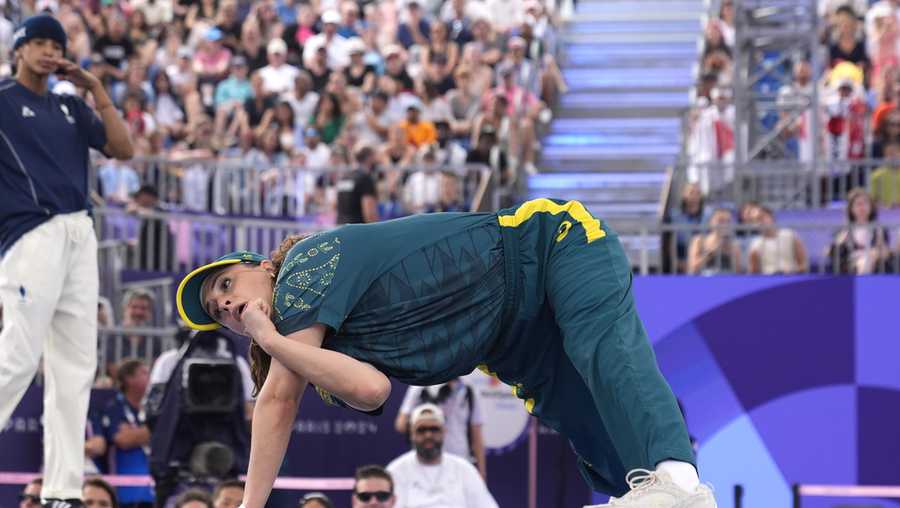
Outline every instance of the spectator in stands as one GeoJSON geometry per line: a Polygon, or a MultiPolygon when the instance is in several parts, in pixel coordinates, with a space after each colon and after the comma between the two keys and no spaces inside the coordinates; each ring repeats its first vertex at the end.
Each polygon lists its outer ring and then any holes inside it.
{"type": "Polygon", "coordinates": [[[831,18],[831,35],[828,45],[830,67],[842,61],[850,62],[859,66],[865,70],[869,71],[869,61],[866,51],[864,35],[859,29],[858,16],[851,5],[844,4],[839,6],[831,18]]]}
{"type": "Polygon", "coordinates": [[[114,488],[108,482],[101,478],[96,478],[90,478],[85,480],[82,490],[82,498],[85,508],[121,508],[114,488]]]}
{"type": "Polygon", "coordinates": [[[98,171],[98,175],[101,197],[108,203],[112,204],[123,205],[128,202],[130,198],[140,187],[140,178],[135,170],[129,163],[110,158],[103,161],[98,171]]]}
{"type": "MultiPolygon", "coordinates": [[[[118,391],[115,397],[108,403],[103,412],[102,423],[106,441],[113,446],[113,474],[124,475],[149,475],[148,455],[145,447],[150,443],[150,432],[142,417],[141,402],[148,388],[149,374],[147,366],[140,360],[131,359],[123,361],[117,370],[116,376],[118,391]]],[[[152,508],[154,499],[153,492],[149,487],[120,487],[117,492],[122,508],[152,508]]]]}
{"type": "Polygon", "coordinates": [[[248,78],[248,65],[245,57],[239,55],[232,58],[230,64],[230,73],[228,78],[218,83],[215,90],[214,101],[215,116],[214,125],[216,136],[220,143],[224,145],[224,138],[235,136],[236,132],[232,128],[228,128],[228,134],[225,127],[236,124],[235,119],[244,106],[245,102],[253,98],[254,90],[248,78]]]}
{"type": "Polygon", "coordinates": [[[141,218],[141,222],[135,251],[137,259],[137,265],[141,270],[158,271],[170,270],[173,266],[174,256],[175,239],[166,220],[152,216],[163,211],[159,205],[160,197],[156,188],[151,185],[143,185],[134,195],[126,208],[127,211],[141,218]]]}
{"type": "Polygon", "coordinates": [[[364,146],[356,152],[355,156],[357,167],[352,171],[341,174],[337,183],[337,224],[376,222],[379,218],[377,203],[378,199],[374,176],[377,159],[375,149],[370,146],[364,146]]]}
{"type": "Polygon", "coordinates": [[[406,15],[405,20],[400,23],[397,29],[397,40],[404,48],[409,49],[412,45],[427,46],[429,42],[429,37],[431,32],[430,23],[425,17],[420,0],[406,0],[406,15]]]}
{"type": "Polygon", "coordinates": [[[688,168],[688,181],[699,183],[701,190],[705,193],[717,188],[730,181],[733,176],[730,164],[734,159],[734,117],[735,111],[730,88],[719,86],[712,90],[711,95],[713,102],[700,112],[696,124],[692,130],[687,149],[692,163],[688,168]]]}
{"type": "Polygon", "coordinates": [[[359,18],[359,8],[354,0],[343,0],[340,4],[341,21],[337,31],[339,35],[347,39],[359,37],[365,25],[359,18]]]}
{"type": "Polygon", "coordinates": [[[177,497],[174,507],[177,508],[214,508],[214,505],[209,493],[203,490],[194,488],[184,492],[177,497]]]}
{"type": "Polygon", "coordinates": [[[786,274],[803,273],[808,271],[808,260],[805,245],[796,232],[788,228],[779,228],[775,226],[775,220],[773,211],[766,207],[759,207],[758,222],[761,233],[750,242],[748,257],[748,272],[755,274],[786,274]]]}
{"type": "Polygon", "coordinates": [[[894,208],[900,206],[900,139],[888,142],[885,148],[885,158],[888,159],[885,164],[872,173],[869,184],[871,193],[874,203],[877,207],[894,208]]]}
{"type": "Polygon", "coordinates": [[[263,80],[263,89],[266,94],[279,94],[292,92],[295,80],[299,73],[299,69],[286,62],[287,50],[286,42],[279,38],[270,40],[267,46],[268,65],[260,70],[260,75],[263,80]]]}
{"type": "Polygon", "coordinates": [[[313,127],[308,127],[304,133],[304,146],[299,149],[298,153],[306,168],[317,169],[323,169],[327,167],[331,156],[331,150],[327,144],[322,141],[319,131],[313,127]]]}
{"type": "MultiPolygon", "coordinates": [[[[345,67],[343,72],[348,85],[357,88],[364,94],[369,94],[374,90],[377,74],[377,72],[374,66],[364,61],[366,49],[365,42],[360,38],[356,37],[348,41],[347,46],[350,60],[349,64],[345,67]]],[[[356,6],[352,2],[347,5],[352,5],[355,10],[356,6]]]]}
{"type": "Polygon", "coordinates": [[[25,487],[19,497],[19,508],[41,508],[41,491],[43,482],[41,477],[36,477],[31,480],[25,487]]]}
{"type": "MultiPolygon", "coordinates": [[[[85,453],[85,474],[100,474],[101,470],[100,465],[105,465],[105,461],[108,449],[108,444],[103,434],[102,419],[101,415],[90,412],[86,424],[85,453]]],[[[95,381],[94,388],[112,388],[112,385],[100,387],[95,381]]]]}
{"type": "Polygon", "coordinates": [[[356,469],[352,501],[352,508],[393,508],[397,500],[394,494],[394,483],[391,475],[384,467],[377,465],[367,465],[356,469]]]}
{"type": "Polygon", "coordinates": [[[241,33],[238,53],[246,58],[248,62],[250,72],[254,73],[266,66],[268,62],[266,49],[263,43],[262,37],[259,30],[259,25],[249,18],[241,25],[241,33]]]}
{"type": "Polygon", "coordinates": [[[741,249],[733,237],[732,214],[728,209],[720,208],[712,212],[709,222],[710,233],[695,235],[691,243],[688,254],[688,273],[693,274],[710,275],[726,273],[741,273],[741,249]]]}
{"type": "Polygon", "coordinates": [[[840,230],[835,236],[829,252],[829,258],[835,272],[840,273],[860,275],[884,272],[891,268],[889,261],[891,255],[887,231],[877,223],[877,207],[873,202],[871,196],[863,189],[857,188],[850,191],[847,198],[847,215],[848,225],[840,230]]]}
{"type": "Polygon", "coordinates": [[[471,31],[472,19],[472,10],[476,8],[471,6],[466,0],[450,0],[444,2],[440,12],[439,19],[447,24],[450,29],[450,37],[455,43],[461,47],[470,42],[473,38],[471,31]]]}
{"type": "Polygon", "coordinates": [[[273,114],[276,103],[275,97],[265,90],[264,81],[260,71],[252,75],[250,82],[253,92],[252,97],[245,100],[244,104],[243,113],[240,115],[241,133],[252,129],[257,137],[262,133],[257,129],[263,122],[268,123],[273,114]]]}
{"type": "Polygon", "coordinates": [[[421,119],[422,108],[422,104],[418,102],[413,102],[407,106],[405,119],[399,123],[404,132],[406,142],[416,148],[431,144],[437,141],[437,132],[434,124],[430,121],[421,119]]]}
{"type": "Polygon", "coordinates": [[[340,101],[336,95],[330,93],[326,93],[321,95],[318,103],[308,123],[310,127],[316,130],[324,143],[329,144],[336,140],[340,134],[346,119],[344,115],[340,101]]]}
{"type": "Polygon", "coordinates": [[[501,184],[510,184],[512,177],[510,171],[510,167],[506,155],[499,145],[496,131],[493,126],[489,124],[485,124],[478,131],[476,142],[474,146],[469,149],[466,159],[466,164],[483,164],[500,174],[501,184]]]}
{"type": "Polygon", "coordinates": [[[452,129],[450,125],[447,121],[442,120],[434,123],[437,131],[438,163],[445,166],[459,167],[464,164],[467,157],[467,152],[458,141],[454,138],[452,129]]]}
{"type": "MultiPolygon", "coordinates": [[[[208,85],[213,91],[217,83],[221,81],[227,76],[232,55],[230,50],[223,45],[224,32],[216,27],[210,27],[206,31],[204,36],[195,52],[193,60],[193,69],[201,86],[208,85]]],[[[212,103],[214,91],[209,94],[209,101],[204,100],[205,103],[212,103]]]]}
{"type": "MultiPolygon", "coordinates": [[[[900,109],[896,108],[892,101],[889,107],[877,122],[873,116],[873,124],[875,128],[873,137],[872,158],[878,158],[886,157],[885,149],[886,145],[893,143],[900,143],[900,109]]],[[[896,89],[895,94],[900,93],[900,81],[895,86],[896,89]]]]}
{"type": "Polygon", "coordinates": [[[440,407],[446,420],[444,449],[446,453],[451,453],[468,460],[476,466],[482,478],[486,480],[486,463],[483,433],[483,404],[480,393],[462,378],[456,378],[444,384],[426,387],[410,386],[407,390],[395,420],[395,430],[408,437],[410,433],[410,416],[414,408],[425,403],[433,403],[440,407]]]}
{"type": "Polygon", "coordinates": [[[243,498],[245,483],[240,480],[227,480],[218,484],[215,488],[212,496],[214,508],[238,508],[241,504],[243,498]]]}
{"type": "Polygon", "coordinates": [[[411,432],[414,449],[393,460],[387,467],[396,483],[397,507],[413,508],[440,505],[467,508],[490,508],[498,506],[475,467],[465,459],[443,451],[445,420],[442,410],[434,404],[422,404],[413,410],[410,417],[411,432]]]}
{"type": "MultiPolygon", "coordinates": [[[[128,357],[133,357],[150,359],[158,355],[161,350],[159,343],[153,343],[153,338],[140,335],[131,334],[123,336],[108,336],[105,347],[107,363],[106,372],[113,379],[117,379],[117,368],[116,361],[128,357]]],[[[125,294],[123,301],[123,316],[122,327],[129,328],[141,328],[152,327],[154,320],[154,298],[150,292],[140,289],[134,289],[125,294]]]]}
{"type": "Polygon", "coordinates": [[[107,67],[106,72],[109,77],[116,81],[124,79],[124,71],[125,63],[129,61],[136,51],[132,42],[127,36],[126,30],[127,26],[122,14],[116,11],[108,11],[109,15],[103,17],[105,33],[97,38],[93,46],[93,51],[101,55],[107,67]]]}
{"type": "Polygon", "coordinates": [[[384,74],[395,81],[399,92],[412,92],[415,86],[414,81],[408,72],[405,65],[403,49],[397,45],[391,45],[384,49],[385,61],[385,69],[384,74]]]}
{"type": "Polygon", "coordinates": [[[827,118],[826,122],[827,129],[825,139],[827,160],[842,160],[863,158],[865,153],[865,118],[867,107],[863,99],[860,84],[855,82],[850,78],[842,78],[836,83],[831,83],[832,89],[824,98],[827,118]]]}
{"type": "Polygon", "coordinates": [[[302,70],[296,76],[293,93],[282,95],[281,99],[287,101],[293,109],[298,128],[305,129],[314,113],[319,100],[319,94],[313,90],[313,82],[309,72],[302,70]]]}
{"type": "Polygon", "coordinates": [[[705,200],[699,185],[695,183],[687,183],[683,188],[678,207],[672,208],[665,223],[672,225],[676,229],[670,233],[663,233],[663,245],[664,273],[685,273],[687,269],[688,248],[694,232],[690,229],[697,228],[709,219],[705,205],[705,200]]]}
{"type": "Polygon", "coordinates": [[[866,13],[865,24],[865,35],[867,54],[872,66],[873,76],[881,76],[884,68],[897,65],[898,61],[898,15],[892,0],[880,0],[870,7],[866,13]]]}
{"type": "Polygon", "coordinates": [[[158,128],[163,136],[169,139],[179,139],[184,136],[186,127],[186,116],[183,109],[182,100],[172,86],[171,79],[165,69],[159,69],[153,80],[153,88],[155,99],[152,105],[152,109],[158,128]]]}
{"type": "Polygon", "coordinates": [[[327,55],[327,66],[331,69],[341,69],[347,66],[350,62],[347,39],[338,33],[338,29],[341,22],[341,16],[336,10],[330,9],[324,11],[321,16],[321,25],[322,31],[318,34],[308,39],[304,45],[303,55],[305,59],[316,54],[319,48],[324,48],[327,55]]]}
{"type": "Polygon", "coordinates": [[[812,69],[808,60],[800,59],[793,64],[792,83],[781,88],[778,94],[778,104],[786,109],[780,112],[781,116],[781,121],[784,125],[784,134],[791,138],[795,144],[796,156],[798,160],[806,162],[812,160],[814,135],[812,131],[812,110],[806,107],[798,117],[797,109],[805,106],[812,95],[812,88],[815,84],[812,79],[812,69]]]}
{"type": "Polygon", "coordinates": [[[301,499],[299,504],[299,508],[334,508],[334,505],[331,501],[325,494],[318,492],[305,494],[301,499]]]}
{"type": "Polygon", "coordinates": [[[456,87],[447,93],[446,98],[450,107],[451,115],[450,123],[454,137],[465,138],[470,137],[474,120],[479,111],[481,103],[480,94],[473,92],[472,79],[472,70],[464,64],[458,67],[454,77],[456,87]]]}

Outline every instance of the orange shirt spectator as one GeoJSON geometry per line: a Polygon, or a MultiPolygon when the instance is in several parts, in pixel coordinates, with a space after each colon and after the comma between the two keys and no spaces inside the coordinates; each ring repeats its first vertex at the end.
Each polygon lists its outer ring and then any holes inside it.
{"type": "Polygon", "coordinates": [[[435,125],[429,121],[422,121],[420,118],[421,113],[419,105],[414,104],[407,107],[406,115],[406,119],[401,122],[400,126],[404,131],[407,143],[417,148],[421,146],[431,144],[437,142],[437,131],[435,125]]]}

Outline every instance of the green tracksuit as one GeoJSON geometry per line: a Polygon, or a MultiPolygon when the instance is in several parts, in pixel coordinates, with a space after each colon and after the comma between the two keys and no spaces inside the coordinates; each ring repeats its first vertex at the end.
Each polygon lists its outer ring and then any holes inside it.
{"type": "MultiPolygon", "coordinates": [[[[514,387],[530,412],[571,440],[587,482],[596,490],[619,496],[626,491],[625,474],[633,468],[651,468],[664,459],[695,462],[687,432],[673,394],[660,373],[631,296],[631,268],[614,233],[595,219],[578,203],[539,199],[496,213],[437,213],[367,225],[348,225],[305,239],[292,248],[280,269],[275,288],[275,325],[285,335],[320,322],[331,328],[323,347],[348,354],[407,384],[434,385],[471,372],[477,365],[514,387]]],[[[324,392],[325,399],[340,403],[324,392]]]]}

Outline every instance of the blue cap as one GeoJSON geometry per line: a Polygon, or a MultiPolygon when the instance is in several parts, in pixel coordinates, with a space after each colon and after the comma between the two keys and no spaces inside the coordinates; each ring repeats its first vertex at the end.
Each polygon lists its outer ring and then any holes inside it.
{"type": "Polygon", "coordinates": [[[194,329],[203,331],[214,330],[221,326],[207,312],[204,305],[201,292],[203,284],[209,275],[217,271],[216,269],[239,263],[259,264],[268,258],[260,254],[247,251],[236,251],[223,256],[212,262],[195,269],[186,276],[179,285],[176,295],[176,304],[180,316],[188,326],[194,329]]]}
{"type": "Polygon", "coordinates": [[[313,127],[309,127],[305,130],[304,135],[307,137],[318,137],[319,133],[317,129],[313,127]]]}
{"type": "Polygon", "coordinates": [[[213,42],[221,40],[223,36],[223,32],[219,28],[215,27],[211,27],[206,31],[205,38],[209,41],[213,41],[213,42]]]}
{"type": "Polygon", "coordinates": [[[33,39],[50,39],[59,43],[65,53],[67,45],[67,36],[60,22],[52,16],[45,14],[28,17],[17,29],[13,36],[14,41],[13,46],[13,50],[17,49],[21,46],[33,39]]]}

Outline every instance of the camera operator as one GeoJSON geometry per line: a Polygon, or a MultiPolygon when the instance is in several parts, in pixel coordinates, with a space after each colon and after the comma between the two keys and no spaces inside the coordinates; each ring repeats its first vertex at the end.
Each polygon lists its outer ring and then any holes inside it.
{"type": "Polygon", "coordinates": [[[217,330],[192,333],[187,331],[177,337],[183,344],[178,350],[165,352],[155,363],[146,400],[147,418],[152,430],[150,468],[156,484],[156,507],[171,506],[176,495],[192,487],[198,487],[208,491],[219,482],[245,472],[249,456],[248,401],[251,401],[252,385],[246,361],[237,354],[237,337],[226,331],[217,330]]]}

